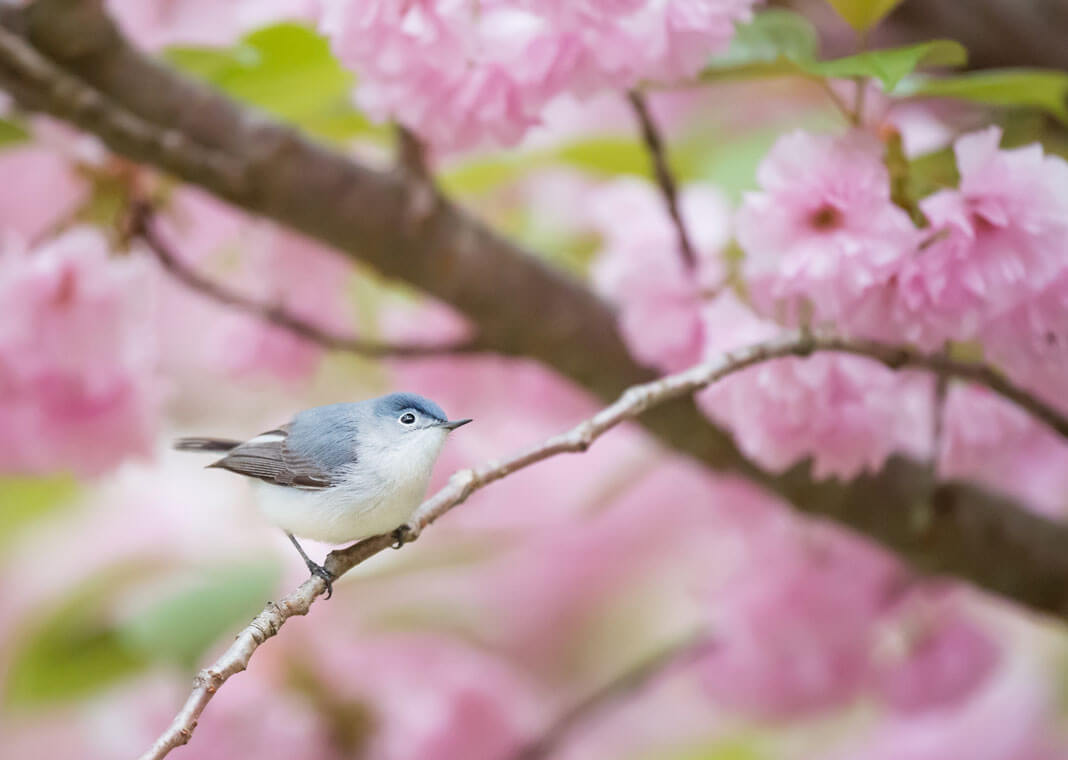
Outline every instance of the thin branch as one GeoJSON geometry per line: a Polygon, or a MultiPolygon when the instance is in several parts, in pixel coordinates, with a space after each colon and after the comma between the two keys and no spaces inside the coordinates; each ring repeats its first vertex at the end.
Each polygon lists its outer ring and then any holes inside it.
{"type": "MultiPolygon", "coordinates": [[[[417,540],[423,529],[479,490],[515,472],[562,453],[586,451],[593,442],[619,424],[635,418],[659,404],[689,394],[738,371],[777,358],[809,355],[818,351],[836,351],[868,356],[894,369],[906,367],[921,368],[986,385],[1023,406],[1063,435],[1068,436],[1068,419],[981,365],[958,362],[940,355],[928,356],[872,342],[852,342],[842,339],[794,332],[779,338],[725,354],[681,372],[627,389],[618,400],[568,431],[512,455],[455,473],[448,484],[418,507],[406,526],[406,542],[417,540]]],[[[245,669],[258,646],[275,634],[289,617],[306,614],[317,596],[325,592],[325,581],[314,575],[278,603],[269,603],[215,663],[198,673],[192,693],[171,725],[141,760],[159,760],[173,748],[187,743],[201,713],[216,691],[231,676],[245,669]]],[[[392,533],[369,538],[328,554],[324,566],[336,578],[395,543],[392,533]]]]}
{"type": "Polygon", "coordinates": [[[671,671],[688,664],[708,652],[715,644],[714,639],[704,633],[670,646],[620,674],[579,702],[556,719],[541,736],[514,755],[513,760],[541,760],[551,755],[577,727],[591,719],[608,706],[645,689],[650,683],[663,677],[671,671]]]}
{"type": "Polygon", "coordinates": [[[626,95],[638,121],[643,141],[650,155],[656,180],[660,188],[669,215],[677,231],[679,250],[685,265],[689,268],[695,267],[697,260],[696,250],[690,238],[681,214],[678,196],[677,184],[667,158],[665,145],[643,94],[637,90],[632,90],[626,95]]]}
{"type": "Polygon", "coordinates": [[[306,340],[329,350],[341,351],[374,358],[417,358],[474,352],[480,350],[475,340],[445,345],[401,344],[380,342],[339,335],[318,327],[279,306],[261,302],[232,290],[200,274],[181,259],[165,241],[156,226],[153,208],[146,202],[136,201],[131,203],[128,216],[129,234],[143,241],[165,270],[177,280],[193,290],[221,304],[232,307],[286,330],[306,340]]]}

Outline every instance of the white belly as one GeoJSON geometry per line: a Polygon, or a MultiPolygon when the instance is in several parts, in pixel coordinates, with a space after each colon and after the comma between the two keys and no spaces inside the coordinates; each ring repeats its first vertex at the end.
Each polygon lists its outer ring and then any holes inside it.
{"type": "Polygon", "coordinates": [[[416,488],[411,487],[382,492],[377,498],[369,499],[362,492],[339,486],[321,491],[303,490],[260,482],[255,483],[258,506],[266,518],[287,532],[299,537],[330,543],[346,543],[389,532],[404,524],[418,506],[425,490],[425,481],[416,488]]]}

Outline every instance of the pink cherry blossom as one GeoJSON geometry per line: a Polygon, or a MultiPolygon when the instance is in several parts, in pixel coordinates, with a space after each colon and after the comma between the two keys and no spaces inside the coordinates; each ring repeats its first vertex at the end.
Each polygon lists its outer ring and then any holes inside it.
{"type": "Polygon", "coordinates": [[[358,72],[361,84],[356,98],[376,118],[394,118],[411,127],[435,145],[444,148],[469,147],[483,142],[516,143],[539,119],[544,106],[564,92],[587,94],[603,88],[623,89],[643,79],[678,79],[692,76],[714,52],[723,49],[733,34],[733,22],[748,18],[755,0],[670,0],[663,2],[532,3],[527,0],[495,0],[474,5],[456,0],[424,0],[405,4],[377,1],[326,0],[322,26],[341,61],[358,72]]]}
{"type": "MultiPolygon", "coordinates": [[[[742,451],[771,470],[782,471],[811,455],[816,476],[851,478],[866,470],[877,471],[887,457],[896,451],[923,452],[928,442],[931,385],[928,378],[908,373],[897,373],[870,359],[838,354],[820,354],[807,358],[787,358],[766,362],[723,379],[698,396],[703,409],[716,420],[731,429],[742,451]]],[[[727,293],[708,310],[706,317],[718,338],[705,348],[709,357],[772,337],[779,328],[761,320],[727,293]]]]}
{"type": "Polygon", "coordinates": [[[1048,694],[1036,663],[1019,653],[1007,661],[964,701],[938,709],[892,717],[856,742],[856,748],[840,755],[840,760],[947,760],[951,758],[968,758],[972,760],[1056,760],[1065,756],[1056,746],[1052,696],[1048,694]]]}
{"type": "Polygon", "coordinates": [[[109,260],[106,241],[100,233],[87,228],[77,228],[31,251],[9,241],[0,252],[0,433],[0,470],[35,473],[69,471],[85,475],[101,473],[131,455],[148,453],[156,422],[157,396],[154,387],[156,344],[149,328],[151,313],[145,268],[135,261],[109,260]]]}
{"type": "Polygon", "coordinates": [[[876,655],[875,689],[894,710],[904,713],[915,713],[943,708],[962,702],[983,687],[998,665],[1001,652],[993,636],[972,617],[961,602],[959,593],[936,598],[921,591],[905,603],[883,634],[882,656],[876,655]]]}
{"type": "Polygon", "coordinates": [[[810,309],[817,320],[834,320],[850,310],[865,291],[889,278],[903,256],[918,243],[917,233],[907,214],[891,202],[888,171],[882,163],[882,146],[867,133],[852,132],[844,136],[815,135],[797,131],[780,138],[757,170],[761,191],[747,194],[737,220],[738,240],[746,255],[745,268],[754,298],[764,313],[796,319],[802,307],[810,309]]]}
{"type": "Polygon", "coordinates": [[[308,647],[308,655],[317,659],[317,671],[331,693],[343,699],[362,699],[370,710],[372,734],[366,755],[381,760],[403,760],[432,757],[442,760],[508,757],[532,738],[538,712],[530,690],[521,677],[504,662],[468,646],[430,635],[403,635],[372,637],[364,634],[356,638],[321,641],[319,647],[308,647]]]}
{"type": "Polygon", "coordinates": [[[981,337],[987,355],[1011,377],[1042,396],[1048,402],[1065,408],[1064,389],[1068,381],[1068,271],[1057,277],[1045,288],[1016,307],[987,322],[982,328],[981,337]]]}
{"type": "Polygon", "coordinates": [[[651,184],[635,179],[624,179],[605,186],[589,202],[593,223],[605,242],[593,269],[593,280],[599,290],[618,304],[620,327],[633,354],[640,360],[665,371],[679,370],[698,361],[705,341],[702,313],[705,291],[720,285],[724,269],[718,257],[729,236],[728,207],[723,195],[710,186],[693,186],[683,189],[680,210],[699,258],[695,272],[685,265],[680,253],[677,233],[668,216],[662,198],[651,184]]]}
{"type": "Polygon", "coordinates": [[[1064,241],[1068,233],[1068,164],[1058,156],[1044,156],[1039,144],[1012,150],[999,150],[1000,130],[993,127],[959,138],[954,146],[961,177],[959,190],[943,190],[921,201],[921,207],[931,224],[927,242],[909,253],[884,292],[873,295],[875,331],[933,349],[946,340],[973,339],[983,324],[1032,299],[1065,270],[1064,241]]]}
{"type": "Polygon", "coordinates": [[[0,234],[17,233],[24,241],[37,241],[46,233],[66,221],[88,198],[88,182],[78,175],[71,163],[57,151],[43,145],[31,144],[12,148],[0,152],[0,177],[19,178],[0,183],[0,234]]]}
{"type": "Polygon", "coordinates": [[[976,386],[954,386],[949,391],[944,409],[943,437],[939,468],[944,477],[965,478],[986,484],[994,490],[1013,495],[1040,512],[1053,516],[1062,516],[1068,508],[1068,446],[1062,438],[1031,417],[1028,413],[988,389],[976,386]]]}
{"type": "Polygon", "coordinates": [[[892,562],[863,544],[831,531],[799,531],[797,524],[780,523],[750,538],[747,555],[711,602],[712,627],[717,645],[702,666],[703,683],[718,703],[743,712],[782,717],[837,705],[857,695],[870,675],[869,653],[877,620],[893,599],[901,575],[892,562]]]}

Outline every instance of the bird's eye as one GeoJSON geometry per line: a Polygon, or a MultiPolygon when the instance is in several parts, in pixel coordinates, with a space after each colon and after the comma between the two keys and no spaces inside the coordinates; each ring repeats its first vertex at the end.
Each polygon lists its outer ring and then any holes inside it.
{"type": "Polygon", "coordinates": [[[402,415],[399,419],[401,423],[406,425],[410,425],[414,423],[416,419],[415,415],[409,412],[402,415]]]}

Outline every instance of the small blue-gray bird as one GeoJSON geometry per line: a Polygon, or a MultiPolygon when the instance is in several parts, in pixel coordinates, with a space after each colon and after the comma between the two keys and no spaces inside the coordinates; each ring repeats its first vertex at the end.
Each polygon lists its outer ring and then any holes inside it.
{"type": "Polygon", "coordinates": [[[313,574],[324,578],[330,598],[333,576],[309,558],[295,536],[332,543],[345,543],[393,531],[398,542],[404,541],[400,531],[424,497],[433,465],[449,432],[472,420],[448,420],[440,406],[417,394],[395,393],[361,402],[328,405],[301,411],[287,424],[244,442],[206,437],[178,439],[174,447],[180,451],[226,452],[225,456],[209,465],[255,479],[256,499],[263,514],[286,533],[313,574]]]}

